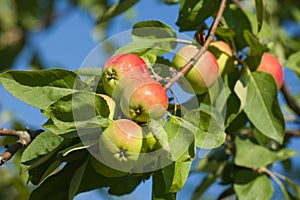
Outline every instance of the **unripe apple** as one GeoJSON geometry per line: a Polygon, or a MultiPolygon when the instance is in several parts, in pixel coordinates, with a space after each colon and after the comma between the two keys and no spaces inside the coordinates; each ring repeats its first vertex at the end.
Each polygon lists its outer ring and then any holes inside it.
{"type": "Polygon", "coordinates": [[[210,43],[210,50],[214,55],[217,60],[220,74],[224,74],[229,73],[234,70],[234,60],[232,56],[232,52],[230,47],[226,42],[222,41],[215,41],[210,43]]]}
{"type": "Polygon", "coordinates": [[[135,71],[136,77],[140,76],[142,74],[146,74],[150,77],[150,73],[146,64],[144,60],[138,56],[134,54],[119,54],[108,59],[107,61],[104,65],[104,70],[102,76],[102,81],[105,92],[111,97],[117,84],[120,79],[128,72],[135,68],[136,69],[135,71]]]}
{"type": "Polygon", "coordinates": [[[144,142],[142,129],[139,125],[132,121],[127,119],[120,119],[113,122],[104,130],[100,136],[99,141],[99,145],[100,155],[103,159],[103,163],[111,168],[114,168],[119,171],[129,172],[133,168],[135,164],[141,157],[141,153],[146,151],[143,145],[144,142]]]}
{"type": "Polygon", "coordinates": [[[106,177],[121,177],[127,175],[127,172],[117,170],[110,167],[102,163],[100,158],[99,160],[94,157],[91,157],[91,163],[96,172],[106,177]]]}
{"type": "MultiPolygon", "coordinates": [[[[207,91],[209,87],[211,87],[213,83],[217,80],[219,72],[218,69],[218,64],[216,59],[210,51],[206,51],[201,57],[194,65],[185,75],[186,81],[179,79],[178,83],[185,91],[190,93],[201,94],[207,91]]],[[[174,57],[172,64],[172,66],[179,70],[192,58],[196,55],[199,50],[196,46],[192,45],[187,45],[178,50],[178,51],[174,57]]]]}
{"type": "Polygon", "coordinates": [[[114,117],[116,106],[115,101],[110,97],[104,94],[96,94],[102,97],[106,102],[109,108],[110,113],[109,115],[109,119],[111,119],[111,121],[114,117]]]}
{"type": "Polygon", "coordinates": [[[284,77],[283,76],[283,69],[277,58],[269,53],[264,53],[262,57],[260,65],[258,66],[257,71],[263,71],[268,73],[272,75],[276,81],[278,89],[280,89],[282,86],[284,77]]]}
{"type": "Polygon", "coordinates": [[[158,119],[162,117],[166,111],[168,107],[168,97],[165,90],[160,83],[155,80],[151,78],[145,78],[143,79],[137,79],[130,84],[125,88],[120,101],[120,107],[125,116],[139,122],[148,122],[151,118],[158,119]]]}

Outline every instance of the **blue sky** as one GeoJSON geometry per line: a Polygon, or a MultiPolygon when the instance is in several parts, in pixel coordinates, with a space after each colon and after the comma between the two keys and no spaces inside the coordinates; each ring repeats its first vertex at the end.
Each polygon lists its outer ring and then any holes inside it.
{"type": "MultiPolygon", "coordinates": [[[[99,42],[92,38],[93,28],[93,23],[90,18],[81,10],[77,9],[68,13],[57,22],[47,33],[32,33],[32,45],[40,50],[44,58],[47,63],[47,67],[63,67],[72,70],[78,69],[88,54],[96,47],[99,42]]],[[[130,30],[134,23],[144,20],[151,20],[156,19],[168,24],[176,30],[179,29],[175,26],[179,5],[167,6],[158,2],[158,0],[143,0],[134,7],[135,17],[133,21],[128,21],[124,16],[120,16],[114,19],[112,25],[109,29],[109,36],[125,31],[130,30]]],[[[0,92],[1,96],[0,101],[1,111],[11,112],[19,120],[31,128],[39,128],[45,121],[39,110],[19,101],[7,92],[0,85],[0,92]]],[[[123,199],[140,199],[142,194],[144,200],[151,199],[151,181],[148,181],[139,187],[132,195],[120,198],[123,199]]],[[[200,182],[201,176],[192,176],[187,183],[186,187],[179,194],[179,199],[183,199],[192,193],[195,186],[195,182],[200,182]]],[[[19,58],[14,67],[16,69],[24,69],[28,64],[28,53],[24,52],[19,58]]],[[[97,193],[93,192],[79,195],[76,199],[95,199],[99,197],[97,193]]],[[[298,79],[290,73],[286,72],[289,78],[287,81],[294,85],[299,85],[298,79]]],[[[7,125],[3,116],[0,120],[1,127],[7,125]]],[[[300,142],[297,140],[290,145],[295,148],[300,142]]],[[[215,193],[214,189],[210,189],[210,193],[215,193]]]]}

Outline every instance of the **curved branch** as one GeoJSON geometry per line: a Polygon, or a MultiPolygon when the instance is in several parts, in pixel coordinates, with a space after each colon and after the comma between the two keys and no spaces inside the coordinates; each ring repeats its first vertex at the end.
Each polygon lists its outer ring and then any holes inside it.
{"type": "Polygon", "coordinates": [[[297,104],[291,93],[289,88],[288,87],[284,82],[281,89],[281,90],[287,104],[299,117],[300,115],[300,108],[298,104],[297,106],[297,104]]]}
{"type": "Polygon", "coordinates": [[[213,24],[211,28],[204,44],[195,56],[192,58],[190,60],[172,79],[164,86],[165,90],[167,90],[177,81],[186,74],[201,57],[206,51],[209,45],[212,41],[214,37],[215,32],[221,19],[225,8],[226,0],[222,0],[220,4],[219,9],[213,24]]]}
{"type": "Polygon", "coordinates": [[[0,129],[0,136],[8,136],[19,137],[19,138],[15,143],[6,146],[6,151],[0,155],[0,166],[2,165],[12,158],[16,152],[20,150],[22,148],[30,144],[33,139],[39,134],[44,131],[42,130],[38,130],[32,131],[34,130],[26,129],[25,131],[21,131],[6,129],[0,129]]]}

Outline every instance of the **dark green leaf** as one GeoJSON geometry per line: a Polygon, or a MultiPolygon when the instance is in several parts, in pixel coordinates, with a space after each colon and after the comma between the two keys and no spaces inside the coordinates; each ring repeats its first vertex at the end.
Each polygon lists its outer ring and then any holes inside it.
{"type": "Polygon", "coordinates": [[[155,172],[152,178],[152,200],[176,200],[176,193],[167,193],[166,190],[167,190],[165,184],[165,180],[163,176],[163,172],[160,170],[155,172]]]}
{"type": "Polygon", "coordinates": [[[31,193],[30,199],[33,200],[39,200],[43,199],[43,200],[64,199],[69,199],[68,196],[68,192],[71,180],[79,166],[83,164],[85,160],[79,160],[71,163],[67,163],[62,170],[46,179],[42,184],[31,193]]]}
{"type": "Polygon", "coordinates": [[[218,27],[216,30],[216,35],[219,37],[223,38],[225,40],[229,40],[230,42],[230,39],[234,38],[235,34],[236,33],[232,30],[227,28],[222,27],[218,27]]]}
{"type": "Polygon", "coordinates": [[[163,0],[161,1],[168,5],[171,5],[179,3],[181,0],[163,0]]]}
{"type": "Polygon", "coordinates": [[[251,122],[260,132],[270,138],[282,143],[284,136],[285,125],[283,115],[280,108],[277,97],[277,89],[275,79],[269,74],[262,72],[254,72],[249,75],[247,87],[247,93],[246,102],[244,110],[251,122]]]}
{"type": "Polygon", "coordinates": [[[263,24],[264,18],[264,9],[263,0],[255,0],[256,8],[257,23],[258,27],[258,31],[259,33],[261,29],[263,24]]]}
{"type": "Polygon", "coordinates": [[[213,172],[217,170],[220,166],[225,164],[226,163],[229,156],[225,151],[225,148],[220,148],[216,150],[211,152],[211,153],[200,160],[197,164],[193,170],[193,171],[200,172],[204,172],[202,171],[209,172],[213,172]]]}
{"type": "Polygon", "coordinates": [[[220,1],[216,0],[183,0],[181,3],[179,15],[176,25],[181,29],[178,30],[183,31],[193,31],[193,30],[197,31],[201,29],[202,25],[204,25],[204,21],[209,17],[215,15],[218,9],[220,1]]]}
{"type": "Polygon", "coordinates": [[[78,190],[83,178],[84,174],[86,170],[87,166],[89,160],[87,159],[75,172],[70,182],[70,186],[68,192],[68,194],[69,200],[72,200],[75,196],[77,194],[78,190]]]}
{"type": "Polygon", "coordinates": [[[224,11],[223,16],[225,20],[228,27],[229,28],[235,33],[235,37],[234,37],[237,50],[240,50],[247,46],[247,43],[244,38],[243,34],[244,30],[249,30],[251,33],[252,28],[248,18],[247,17],[243,11],[235,5],[233,4],[227,5],[224,11]]]}
{"type": "Polygon", "coordinates": [[[109,7],[97,20],[96,24],[98,24],[107,21],[112,18],[123,13],[124,12],[135,5],[135,4],[139,2],[139,0],[117,0],[119,1],[109,7]]]}
{"type": "Polygon", "coordinates": [[[28,71],[10,71],[0,74],[0,81],[5,88],[13,95],[23,101],[31,105],[40,109],[44,109],[59,99],[65,96],[73,93],[79,90],[89,90],[88,86],[81,81],[77,75],[73,72],[65,70],[59,69],[54,69],[50,70],[28,71]]]}

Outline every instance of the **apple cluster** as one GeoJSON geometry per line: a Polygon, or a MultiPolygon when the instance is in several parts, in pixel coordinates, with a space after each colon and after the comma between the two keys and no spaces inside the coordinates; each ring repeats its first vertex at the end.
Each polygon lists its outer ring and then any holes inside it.
{"type": "Polygon", "coordinates": [[[109,118],[114,121],[100,134],[99,143],[99,158],[92,158],[92,163],[97,172],[108,177],[122,176],[132,171],[138,161],[142,162],[142,154],[153,151],[155,146],[156,140],[152,133],[143,129],[143,125],[154,119],[161,119],[167,110],[169,102],[167,94],[163,86],[157,81],[151,77],[148,67],[144,60],[136,54],[121,54],[113,56],[106,61],[103,68],[103,73],[101,79],[104,90],[106,94],[98,94],[106,100],[110,110],[109,118]],[[121,109],[121,119],[114,119],[117,107],[121,109]]]}

